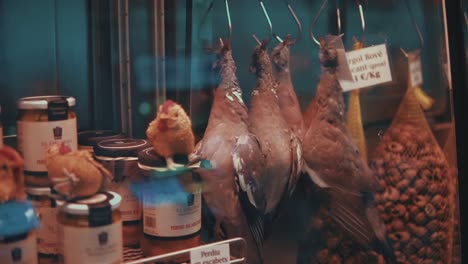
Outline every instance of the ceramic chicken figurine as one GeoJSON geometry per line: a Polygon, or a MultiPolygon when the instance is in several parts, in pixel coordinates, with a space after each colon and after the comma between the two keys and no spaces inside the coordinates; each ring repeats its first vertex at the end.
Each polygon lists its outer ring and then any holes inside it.
{"type": "Polygon", "coordinates": [[[345,120],[345,106],[341,88],[337,78],[337,52],[333,44],[339,37],[321,40],[320,60],[322,67],[322,74],[317,88],[316,95],[311,104],[312,109],[309,122],[310,124],[303,139],[304,153],[304,169],[316,185],[327,192],[329,211],[332,219],[359,244],[366,248],[371,248],[377,245],[384,255],[391,256],[391,249],[387,242],[385,226],[378,216],[374,199],[374,192],[378,190],[378,183],[371,171],[360,156],[358,149],[349,132],[345,120]]]}
{"type": "Polygon", "coordinates": [[[283,117],[278,96],[276,83],[273,76],[272,63],[268,54],[266,40],[263,43],[257,46],[252,57],[251,69],[256,75],[257,79],[257,83],[252,93],[250,110],[249,115],[249,127],[252,133],[258,137],[262,149],[267,161],[266,166],[266,175],[268,176],[263,183],[266,197],[266,213],[269,213],[276,209],[278,205],[285,195],[292,192],[294,189],[300,174],[302,165],[302,151],[300,141],[293,131],[291,130],[283,117]]]}
{"type": "MultiPolygon", "coordinates": [[[[263,229],[262,221],[259,212],[254,206],[265,208],[265,202],[260,183],[263,175],[264,161],[259,143],[255,136],[249,133],[247,124],[248,120],[247,109],[242,99],[242,92],[236,74],[236,68],[229,42],[221,44],[217,65],[220,70],[220,82],[214,93],[214,99],[207,127],[203,139],[196,145],[196,150],[190,157],[191,163],[203,159],[209,160],[212,166],[210,170],[202,169],[196,170],[202,179],[204,186],[203,196],[206,203],[215,218],[214,229],[214,235],[216,239],[224,239],[238,237],[243,237],[247,243],[246,253],[247,263],[262,263],[261,248],[263,229]]],[[[234,255],[238,255],[241,249],[237,246],[231,250],[234,255]]]]}
{"type": "Polygon", "coordinates": [[[160,106],[155,120],[152,121],[147,129],[146,134],[153,147],[157,154],[165,158],[168,169],[174,169],[183,165],[174,162],[173,157],[175,155],[188,155],[194,151],[195,141],[194,135],[192,131],[192,126],[191,121],[181,106],[171,100],[168,100],[160,106]]]}
{"type": "Polygon", "coordinates": [[[47,164],[48,176],[50,179],[54,189],[67,200],[73,199],[79,197],[86,197],[91,196],[100,191],[105,177],[111,180],[112,176],[110,172],[105,169],[102,165],[95,161],[90,152],[85,150],[80,150],[72,152],[70,148],[63,143],[59,144],[54,144],[49,147],[47,154],[47,164]]]}
{"type": "Polygon", "coordinates": [[[14,200],[18,201],[26,199],[26,195],[24,191],[24,183],[23,166],[24,162],[21,156],[13,148],[6,146],[0,147],[0,203],[3,203],[7,201],[14,200]]]}
{"type": "Polygon", "coordinates": [[[303,123],[303,117],[301,111],[299,102],[292,83],[290,71],[290,48],[294,43],[288,34],[285,39],[274,48],[271,55],[275,70],[276,70],[275,77],[277,84],[277,93],[281,112],[285,120],[294,133],[296,134],[301,140],[304,132],[303,123]]]}

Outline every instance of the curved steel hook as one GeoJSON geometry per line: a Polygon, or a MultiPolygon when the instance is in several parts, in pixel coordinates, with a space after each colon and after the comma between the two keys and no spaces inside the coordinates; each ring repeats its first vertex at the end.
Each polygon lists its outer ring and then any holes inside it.
{"type": "MultiPolygon", "coordinates": [[[[424,39],[421,31],[420,28],[415,19],[411,8],[410,5],[407,0],[403,0],[410,15],[411,20],[415,29],[417,33],[420,44],[420,49],[423,49],[424,45],[424,39]]],[[[400,49],[406,57],[408,56],[407,52],[402,48],[400,48],[400,49]]]]}
{"type": "MultiPolygon", "coordinates": [[[[286,5],[291,15],[298,27],[298,33],[296,38],[297,39],[292,42],[296,42],[301,39],[302,31],[302,25],[294,10],[289,2],[290,1],[284,0],[283,1],[286,5]]],[[[273,31],[273,35],[280,43],[283,42],[283,41],[279,35],[274,32],[273,31]]]]}
{"type": "MultiPolygon", "coordinates": [[[[259,3],[262,9],[264,15],[267,21],[269,27],[269,31],[270,31],[268,38],[269,37],[273,35],[273,31],[272,24],[271,20],[265,6],[263,2],[263,0],[259,0],[259,3]]],[[[256,42],[260,45],[261,43],[258,38],[257,38],[255,34],[252,34],[252,36],[256,42]]]]}
{"type": "Polygon", "coordinates": [[[312,39],[316,44],[320,46],[320,41],[317,40],[313,32],[313,30],[315,27],[318,20],[318,19],[328,3],[329,0],[324,0],[324,1],[321,6],[319,10],[313,20],[310,29],[310,35],[312,39]]]}
{"type": "MultiPolygon", "coordinates": [[[[213,9],[215,0],[212,0],[208,7],[205,11],[202,17],[202,20],[198,29],[197,36],[198,34],[198,38],[200,38],[200,33],[203,26],[206,22],[208,15],[213,9]]],[[[225,6],[226,14],[228,25],[228,39],[230,39],[232,35],[232,24],[230,10],[228,0],[225,0],[225,6]]]]}

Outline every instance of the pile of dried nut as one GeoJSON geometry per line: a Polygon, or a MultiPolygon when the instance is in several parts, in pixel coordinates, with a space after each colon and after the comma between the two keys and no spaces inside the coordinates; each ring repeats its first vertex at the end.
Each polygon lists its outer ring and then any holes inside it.
{"type": "Polygon", "coordinates": [[[318,216],[314,217],[312,221],[312,228],[320,231],[318,237],[316,237],[317,243],[313,243],[319,247],[319,250],[311,262],[315,264],[352,264],[359,263],[382,264],[386,263],[383,256],[374,251],[366,251],[359,247],[357,243],[353,242],[351,238],[345,235],[336,225],[331,219],[325,210],[321,210],[318,216]]]}
{"type": "Polygon", "coordinates": [[[451,181],[448,171],[448,164],[441,150],[430,131],[421,128],[415,125],[402,123],[393,125],[385,135],[377,148],[375,158],[369,163],[378,178],[382,189],[381,193],[376,194],[379,214],[386,225],[387,233],[399,263],[449,263],[451,247],[453,240],[453,227],[451,181]]]}

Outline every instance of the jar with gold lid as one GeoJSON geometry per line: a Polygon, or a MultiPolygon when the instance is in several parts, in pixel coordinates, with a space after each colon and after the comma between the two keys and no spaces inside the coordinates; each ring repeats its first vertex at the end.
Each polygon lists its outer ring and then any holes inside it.
{"type": "MultiPolygon", "coordinates": [[[[152,147],[139,152],[139,167],[146,177],[146,181],[143,187],[143,231],[144,235],[141,244],[142,251],[145,256],[151,256],[158,255],[201,245],[201,238],[200,234],[201,226],[201,184],[197,181],[195,181],[191,170],[186,168],[180,168],[180,170],[170,171],[165,170],[165,161],[155,153],[152,147]]],[[[187,256],[182,256],[174,261],[180,262],[187,261],[187,256]]],[[[176,156],[175,161],[179,163],[184,163],[176,156]]]]}
{"type": "Polygon", "coordinates": [[[17,105],[19,112],[17,122],[18,148],[24,158],[24,165],[25,183],[27,186],[42,187],[49,187],[50,183],[47,176],[46,161],[46,153],[49,146],[55,143],[65,143],[70,147],[72,151],[77,150],[77,120],[73,108],[76,104],[75,98],[63,96],[39,96],[35,97],[28,97],[18,100],[17,105]]]}
{"type": "Polygon", "coordinates": [[[114,139],[121,139],[126,138],[126,135],[122,133],[117,132],[110,130],[89,130],[87,131],[83,131],[78,133],[78,148],[81,150],[88,150],[92,152],[94,147],[98,143],[102,141],[114,139]]]}
{"type": "Polygon", "coordinates": [[[36,234],[35,230],[39,225],[39,221],[31,203],[27,202],[16,202],[11,201],[0,204],[0,259],[2,264],[16,264],[21,263],[34,264],[38,264],[36,241],[36,234]]]}
{"type": "Polygon", "coordinates": [[[131,188],[134,180],[140,178],[138,166],[138,156],[139,151],[148,147],[149,143],[143,139],[113,139],[99,142],[94,148],[95,157],[104,167],[110,171],[113,176],[112,180],[106,182],[105,189],[118,193],[122,196],[122,203],[120,209],[122,216],[123,223],[124,245],[130,247],[139,245],[142,230],[141,219],[142,215],[141,202],[138,198],[138,194],[136,188],[131,188]]]}
{"type": "Polygon", "coordinates": [[[51,188],[47,187],[27,187],[26,191],[28,198],[34,207],[39,217],[41,224],[37,230],[37,249],[39,257],[40,264],[57,263],[60,246],[59,247],[58,234],[57,209],[55,200],[51,196],[51,188]]]}
{"type": "Polygon", "coordinates": [[[69,201],[70,202],[56,201],[59,208],[58,218],[59,228],[59,241],[61,245],[60,259],[62,263],[69,264],[95,263],[108,264],[123,263],[122,228],[122,220],[119,208],[121,201],[121,196],[113,192],[102,192],[88,198],[69,201]]]}

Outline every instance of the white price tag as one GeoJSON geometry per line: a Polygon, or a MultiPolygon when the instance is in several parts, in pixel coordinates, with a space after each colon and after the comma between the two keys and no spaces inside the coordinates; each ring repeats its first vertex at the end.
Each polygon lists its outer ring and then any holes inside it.
{"type": "Polygon", "coordinates": [[[230,251],[229,244],[221,244],[217,245],[208,247],[200,249],[193,249],[190,253],[191,264],[215,264],[230,263],[230,251]]]}
{"type": "Polygon", "coordinates": [[[423,81],[422,71],[421,62],[421,58],[418,52],[417,54],[413,55],[409,54],[409,75],[412,87],[418,86],[422,85],[423,81]]]}
{"type": "Polygon", "coordinates": [[[391,82],[392,78],[391,70],[388,56],[386,44],[382,44],[374,46],[352,51],[346,53],[347,63],[353,77],[353,80],[348,80],[340,79],[339,81],[344,92],[356,89],[364,88],[386,83],[391,82]]]}

